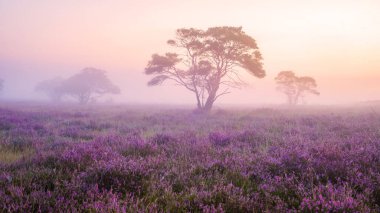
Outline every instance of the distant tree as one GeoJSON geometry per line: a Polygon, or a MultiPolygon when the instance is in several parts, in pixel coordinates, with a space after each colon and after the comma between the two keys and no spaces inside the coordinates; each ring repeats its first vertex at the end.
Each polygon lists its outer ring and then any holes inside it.
{"type": "Polygon", "coordinates": [[[106,75],[106,71],[94,68],[84,68],[81,72],[72,76],[66,80],[62,83],[61,90],[63,94],[71,96],[78,100],[81,104],[85,104],[90,101],[94,101],[96,98],[108,93],[113,94],[120,94],[120,89],[110,81],[106,75]]]}
{"type": "Polygon", "coordinates": [[[282,92],[286,95],[288,100],[288,104],[293,105],[295,100],[295,96],[297,92],[297,88],[296,83],[297,78],[293,72],[291,71],[283,71],[279,73],[275,79],[278,86],[277,89],[282,92]]]}
{"type": "Polygon", "coordinates": [[[306,92],[307,93],[317,95],[321,95],[319,94],[321,93],[316,90],[317,86],[316,80],[314,78],[305,76],[303,77],[299,77],[297,83],[297,91],[298,91],[296,95],[296,104],[299,98],[304,98],[306,92]]]}
{"type": "Polygon", "coordinates": [[[221,96],[230,93],[229,88],[239,88],[246,83],[240,77],[239,72],[244,70],[259,78],[265,77],[265,72],[262,66],[262,58],[255,40],[245,33],[241,27],[213,27],[206,30],[207,31],[192,28],[188,29],[178,29],[176,32],[176,38],[167,42],[170,45],[178,49],[177,53],[167,53],[163,55],[154,54],[145,69],[145,74],[150,75],[156,75],[148,82],[148,86],[159,85],[167,80],[171,80],[184,87],[188,90],[194,93],[197,103],[198,110],[207,112],[211,109],[215,101],[221,96]]]}
{"type": "Polygon", "coordinates": [[[64,94],[62,90],[62,87],[64,80],[63,78],[58,77],[56,78],[55,78],[39,82],[36,86],[35,89],[35,91],[43,93],[48,96],[51,100],[55,102],[60,101],[64,94]]]}
{"type": "Polygon", "coordinates": [[[293,71],[283,71],[279,73],[275,79],[276,82],[278,86],[277,89],[282,92],[286,95],[288,100],[288,104],[292,105],[296,105],[299,101],[300,98],[304,98],[306,92],[312,94],[316,95],[321,94],[316,90],[317,86],[317,84],[314,78],[306,76],[304,77],[297,77],[294,73],[293,71]]]}

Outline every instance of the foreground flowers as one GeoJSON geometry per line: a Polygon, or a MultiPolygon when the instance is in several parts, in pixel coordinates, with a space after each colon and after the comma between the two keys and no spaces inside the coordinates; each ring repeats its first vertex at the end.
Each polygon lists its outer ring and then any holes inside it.
{"type": "Polygon", "coordinates": [[[28,111],[0,109],[0,151],[3,156],[0,161],[0,211],[11,212],[49,212],[53,211],[74,212],[148,212],[164,211],[177,212],[238,212],[261,211],[326,212],[375,212],[380,210],[380,117],[376,114],[360,112],[354,114],[316,111],[297,114],[280,110],[266,110],[247,112],[219,112],[207,117],[196,115],[186,111],[149,112],[137,111],[126,112],[122,109],[93,109],[84,114],[75,108],[67,109],[32,108],[28,111]]]}

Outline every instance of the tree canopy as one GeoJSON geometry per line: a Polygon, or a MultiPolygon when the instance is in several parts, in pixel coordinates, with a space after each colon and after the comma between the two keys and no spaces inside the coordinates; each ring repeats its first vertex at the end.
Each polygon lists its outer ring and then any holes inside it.
{"type": "Polygon", "coordinates": [[[277,89],[282,92],[286,95],[288,100],[288,104],[292,105],[296,105],[299,101],[300,98],[304,98],[305,94],[307,93],[317,95],[321,94],[315,89],[317,88],[317,84],[315,79],[307,76],[297,77],[293,71],[281,71],[277,76],[275,79],[277,85],[278,85],[277,89]]]}
{"type": "Polygon", "coordinates": [[[120,94],[120,89],[111,82],[106,75],[106,71],[94,68],[84,68],[81,72],[72,76],[64,81],[62,85],[62,89],[63,93],[71,96],[76,99],[83,104],[88,103],[92,99],[98,97],[107,93],[114,94],[120,94]]]}
{"type": "Polygon", "coordinates": [[[85,68],[78,73],[72,76],[67,79],[57,78],[45,81],[40,82],[36,87],[36,91],[41,91],[48,95],[52,100],[60,100],[64,96],[70,96],[77,100],[80,103],[85,104],[94,99],[108,93],[111,94],[120,94],[120,88],[114,85],[106,75],[106,71],[94,68],[89,67],[85,68]]]}
{"type": "Polygon", "coordinates": [[[244,32],[241,27],[214,27],[203,30],[191,28],[178,29],[176,33],[176,38],[166,42],[178,51],[174,53],[170,52],[163,55],[153,54],[151,59],[145,69],[145,74],[154,76],[147,84],[151,86],[162,84],[165,80],[170,80],[194,93],[197,103],[197,108],[202,111],[210,111],[215,101],[221,96],[230,93],[230,88],[241,88],[245,83],[241,78],[239,73],[244,70],[256,77],[261,78],[265,77],[265,72],[262,65],[262,57],[255,40],[244,32]]]}

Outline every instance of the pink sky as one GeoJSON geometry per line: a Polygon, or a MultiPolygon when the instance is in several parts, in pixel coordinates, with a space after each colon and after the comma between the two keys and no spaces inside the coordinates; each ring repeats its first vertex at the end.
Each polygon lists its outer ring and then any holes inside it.
{"type": "Polygon", "coordinates": [[[60,1],[40,0],[31,1],[23,0],[12,1],[0,0],[0,78],[4,78],[8,83],[3,95],[7,97],[13,96],[23,98],[37,96],[32,92],[34,84],[40,80],[57,76],[65,77],[87,66],[99,67],[108,71],[111,79],[122,88],[123,94],[114,99],[127,102],[182,103],[193,103],[193,96],[185,90],[171,86],[147,87],[148,76],[144,76],[143,70],[152,53],[163,53],[170,50],[166,45],[166,40],[172,38],[176,29],[184,27],[205,28],[215,26],[242,26],[247,33],[256,39],[263,55],[267,77],[260,80],[246,74],[242,75],[250,85],[242,90],[236,90],[232,94],[221,99],[220,103],[241,103],[246,104],[269,103],[281,103],[286,99],[275,90],[273,78],[281,70],[294,70],[297,74],[313,76],[318,81],[321,97],[308,97],[309,103],[342,103],[380,99],[380,12],[380,0],[314,1],[297,0],[271,1],[240,0],[228,1],[217,0],[171,1],[167,0],[155,1],[113,1],[79,0],[60,1]]]}

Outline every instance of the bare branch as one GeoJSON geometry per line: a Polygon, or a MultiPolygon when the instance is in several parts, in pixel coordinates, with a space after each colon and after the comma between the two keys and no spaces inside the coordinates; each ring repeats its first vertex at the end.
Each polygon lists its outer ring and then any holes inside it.
{"type": "Polygon", "coordinates": [[[228,88],[226,89],[221,93],[215,96],[214,101],[218,100],[216,99],[219,98],[221,96],[231,93],[232,92],[227,91],[230,89],[228,88]]]}

